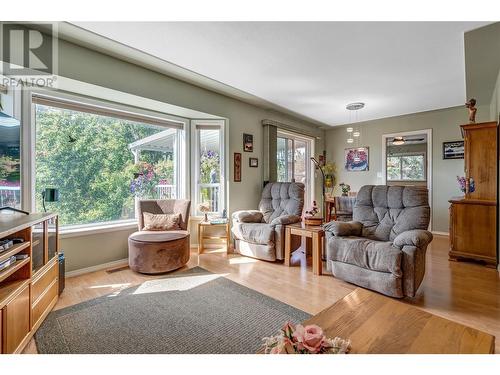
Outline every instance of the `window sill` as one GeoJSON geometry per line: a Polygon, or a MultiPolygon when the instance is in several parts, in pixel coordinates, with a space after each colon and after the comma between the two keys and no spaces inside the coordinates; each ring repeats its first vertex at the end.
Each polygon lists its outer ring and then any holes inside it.
{"type": "Polygon", "coordinates": [[[74,226],[60,229],[60,239],[78,237],[97,234],[111,232],[128,230],[133,229],[137,229],[137,221],[125,221],[123,222],[109,223],[105,223],[93,225],[85,226],[74,226]]]}

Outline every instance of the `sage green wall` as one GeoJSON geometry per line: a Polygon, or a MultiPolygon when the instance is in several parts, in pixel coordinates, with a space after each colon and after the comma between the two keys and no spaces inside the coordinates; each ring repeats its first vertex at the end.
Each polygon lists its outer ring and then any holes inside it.
{"type": "MultiPolygon", "coordinates": [[[[442,160],[442,143],[446,141],[462,140],[459,125],[467,122],[467,113],[463,106],[450,108],[406,115],[359,123],[359,127],[361,131],[361,146],[369,146],[369,172],[346,172],[344,166],[344,149],[349,147],[346,142],[347,134],[345,126],[326,131],[325,140],[328,161],[334,161],[337,165],[339,171],[337,181],[350,184],[353,191],[357,191],[362,186],[368,184],[382,184],[382,135],[406,131],[432,129],[432,209],[433,231],[448,232],[448,198],[460,194],[456,181],[456,175],[464,175],[464,165],[463,160],[442,160]]],[[[479,106],[477,118],[478,122],[489,120],[489,106],[479,106]]]]}
{"type": "MultiPolygon", "coordinates": [[[[235,210],[257,207],[262,188],[263,172],[263,128],[260,121],[267,118],[286,123],[321,138],[315,142],[316,155],[323,151],[323,139],[324,131],[317,128],[317,126],[275,111],[262,108],[204,89],[92,50],[64,41],[59,42],[59,75],[65,77],[140,96],[219,116],[230,120],[227,132],[229,148],[226,153],[230,161],[227,174],[229,181],[229,213],[235,210]],[[233,182],[233,152],[242,152],[242,182],[238,183],[233,182]],[[251,154],[242,151],[242,133],[254,134],[254,150],[251,154]],[[259,157],[259,168],[248,168],[248,157],[259,157]]],[[[61,247],[65,252],[68,271],[89,267],[127,257],[127,236],[131,231],[112,232],[61,239],[61,247]]],[[[319,182],[315,194],[320,194],[319,182]]],[[[196,233],[192,233],[192,238],[196,239],[196,233]]]]}

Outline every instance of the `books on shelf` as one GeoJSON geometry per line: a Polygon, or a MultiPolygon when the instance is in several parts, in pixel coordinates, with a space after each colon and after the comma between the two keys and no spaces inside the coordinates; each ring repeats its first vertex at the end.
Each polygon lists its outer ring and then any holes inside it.
{"type": "Polygon", "coordinates": [[[9,239],[4,239],[6,240],[0,240],[0,253],[8,249],[14,245],[13,241],[9,239]]]}
{"type": "Polygon", "coordinates": [[[16,262],[16,257],[14,256],[12,256],[6,260],[2,262],[0,262],[0,271],[10,266],[16,262]]]}

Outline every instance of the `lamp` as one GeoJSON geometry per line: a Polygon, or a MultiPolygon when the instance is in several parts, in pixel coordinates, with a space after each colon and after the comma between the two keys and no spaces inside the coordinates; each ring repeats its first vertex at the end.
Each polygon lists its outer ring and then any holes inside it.
{"type": "Polygon", "coordinates": [[[42,203],[44,211],[45,212],[47,212],[45,205],[45,202],[55,202],[59,201],[59,193],[58,189],[54,188],[46,188],[42,193],[42,203]]]}
{"type": "Polygon", "coordinates": [[[392,140],[392,144],[397,146],[405,144],[405,141],[403,137],[395,137],[393,141],[392,140]]]}
{"type": "Polygon", "coordinates": [[[324,209],[324,205],[325,187],[325,175],[323,169],[318,161],[313,157],[310,157],[311,160],[316,166],[320,171],[322,175],[322,194],[321,201],[322,213],[323,215],[325,211],[324,209]]]}

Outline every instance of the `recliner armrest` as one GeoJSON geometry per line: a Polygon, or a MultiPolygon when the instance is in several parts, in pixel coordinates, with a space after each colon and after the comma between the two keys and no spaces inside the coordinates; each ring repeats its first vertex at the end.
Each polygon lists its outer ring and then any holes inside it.
{"type": "Polygon", "coordinates": [[[241,210],[239,211],[235,211],[232,215],[232,219],[239,222],[246,223],[259,223],[263,222],[263,213],[257,210],[241,210]]]}
{"type": "Polygon", "coordinates": [[[296,223],[301,221],[301,217],[296,215],[283,215],[276,218],[271,221],[270,225],[286,225],[296,223]]]}
{"type": "Polygon", "coordinates": [[[324,225],[324,230],[333,233],[334,236],[361,236],[362,232],[363,225],[361,222],[353,221],[348,222],[336,221],[332,221],[324,225]]]}
{"type": "Polygon", "coordinates": [[[415,230],[411,230],[403,232],[394,238],[393,243],[394,246],[402,249],[406,245],[421,248],[425,247],[432,241],[433,237],[432,233],[426,230],[421,230],[417,229],[415,230]]]}

